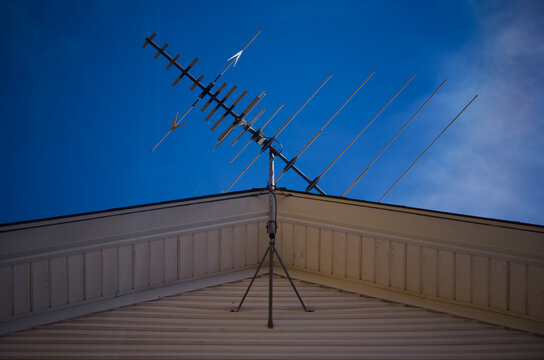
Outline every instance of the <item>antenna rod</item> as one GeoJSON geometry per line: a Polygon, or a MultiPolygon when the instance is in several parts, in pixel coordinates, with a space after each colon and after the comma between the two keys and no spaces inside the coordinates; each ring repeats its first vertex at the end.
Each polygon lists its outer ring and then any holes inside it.
{"type": "Polygon", "coordinates": [[[334,74],[330,74],[326,79],[314,92],[306,101],[284,124],[276,133],[271,139],[275,139],[285,128],[298,114],[306,105],[316,94],[325,84],[332,76],[334,74]]]}
{"type": "MultiPolygon", "coordinates": [[[[256,131],[254,136],[257,134],[262,134],[262,131],[266,126],[279,111],[283,108],[284,104],[282,104],[270,117],[264,124],[261,128],[256,131]]],[[[251,142],[254,138],[252,136],[248,141],[236,155],[229,161],[228,165],[230,165],[241,153],[251,142]]],[[[259,136],[256,137],[255,138],[259,138],[257,137],[259,136]]]]}
{"type": "Polygon", "coordinates": [[[381,202],[386,195],[390,192],[403,177],[416,163],[426,152],[454,122],[472,103],[478,96],[477,94],[461,111],[445,128],[433,141],[423,152],[408,168],[396,181],[387,191],[377,202],[381,202]]]}
{"type": "MultiPolygon", "coordinates": [[[[152,149],[151,152],[153,152],[162,142],[172,131],[180,127],[180,123],[193,108],[198,102],[201,98],[197,98],[197,99],[193,104],[182,116],[179,120],[175,120],[171,127],[167,132],[152,149]]],[[[177,119],[177,115],[176,114],[176,119],[177,119]]]]}
{"type": "Polygon", "coordinates": [[[424,103],[412,116],[403,126],[389,142],[381,151],[371,162],[367,167],[357,178],[348,188],[342,195],[342,197],[345,197],[347,193],[351,190],[353,186],[357,184],[370,168],[373,164],[383,153],[392,143],[403,131],[411,122],[415,117],[431,99],[447,81],[447,77],[424,103]]]}
{"type": "Polygon", "coordinates": [[[374,121],[397,96],[413,79],[417,74],[413,74],[412,76],[397,92],[386,104],[372,119],[361,131],[347,146],[332,162],[328,165],[318,177],[313,180],[307,188],[306,191],[310,191],[318,183],[321,178],[332,166],[349,148],[364,132],[374,121]]]}
{"type": "Polygon", "coordinates": [[[329,119],[320,129],[313,137],[303,148],[285,167],[278,177],[276,179],[276,183],[281,178],[284,173],[290,169],[302,154],[315,140],[319,136],[323,130],[336,116],[343,108],[361,88],[370,78],[377,70],[373,70],[370,74],[351,95],[333,115],[329,119]]]}
{"type": "Polygon", "coordinates": [[[226,67],[216,78],[212,83],[212,85],[229,69],[232,64],[237,62],[239,58],[242,53],[254,40],[262,31],[262,27],[252,38],[243,48],[243,49],[231,58],[232,59],[226,67]]]}
{"type": "Polygon", "coordinates": [[[158,52],[156,56],[162,54],[169,62],[168,69],[172,64],[182,72],[181,76],[186,75],[193,83],[192,89],[197,86],[203,91],[188,110],[184,114],[176,124],[174,129],[171,128],[151,150],[153,152],[162,141],[174,130],[178,127],[178,125],[187,114],[195,107],[197,103],[207,95],[208,95],[216,102],[227,111],[227,113],[233,116],[237,119],[238,117],[232,110],[232,108],[228,108],[223,102],[218,99],[216,95],[210,92],[216,82],[228,69],[234,62],[235,65],[243,51],[247,48],[262,31],[262,27],[243,48],[243,49],[230,59],[231,60],[222,72],[207,86],[202,85],[200,81],[202,77],[195,79],[188,71],[191,66],[190,64],[188,68],[184,68],[175,61],[179,58],[179,54],[174,58],[171,57],[165,52],[166,46],[160,47],[153,42],[154,34],[149,37],[146,37],[146,41],[143,46],[144,48],[150,43],[158,52]]]}

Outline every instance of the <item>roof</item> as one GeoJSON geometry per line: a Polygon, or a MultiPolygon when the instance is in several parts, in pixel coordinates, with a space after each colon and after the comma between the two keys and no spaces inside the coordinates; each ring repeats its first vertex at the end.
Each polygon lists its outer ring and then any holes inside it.
{"type": "Polygon", "coordinates": [[[274,282],[274,316],[275,327],[272,331],[266,327],[268,292],[268,277],[261,277],[256,280],[240,313],[230,312],[238,303],[249,283],[249,279],[229,283],[97,313],[13,334],[0,338],[0,357],[33,359],[54,358],[89,359],[141,358],[288,359],[471,359],[539,359],[544,355],[544,338],[526,333],[447,314],[387,301],[300,281],[294,281],[306,303],[314,312],[303,312],[286,278],[276,276],[274,282]]]}
{"type": "MultiPolygon", "coordinates": [[[[0,335],[85,315],[223,284],[251,276],[267,247],[268,195],[263,188],[248,191],[196,198],[2,226],[0,230],[0,335]]],[[[280,189],[277,193],[278,230],[276,246],[291,274],[301,280],[359,294],[543,335],[544,329],[544,227],[538,226],[316,195],[280,189]]]]}

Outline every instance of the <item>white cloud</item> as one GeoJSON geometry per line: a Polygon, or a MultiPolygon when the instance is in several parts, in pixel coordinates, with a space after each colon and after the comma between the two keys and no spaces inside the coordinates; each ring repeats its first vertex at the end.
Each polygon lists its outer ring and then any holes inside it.
{"type": "Polygon", "coordinates": [[[475,93],[479,94],[479,98],[447,133],[429,153],[416,174],[410,174],[414,181],[425,183],[425,187],[403,199],[403,203],[426,208],[544,224],[544,192],[540,183],[544,175],[544,120],[544,10],[544,6],[535,2],[500,3],[507,6],[499,10],[478,9],[482,20],[481,31],[462,53],[453,56],[447,66],[447,70],[456,85],[444,96],[440,107],[442,114],[456,114],[475,93]]]}

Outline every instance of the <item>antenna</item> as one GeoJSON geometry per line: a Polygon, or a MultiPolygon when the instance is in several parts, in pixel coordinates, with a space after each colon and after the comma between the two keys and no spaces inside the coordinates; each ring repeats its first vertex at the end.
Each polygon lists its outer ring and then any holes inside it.
{"type": "Polygon", "coordinates": [[[472,103],[477,97],[479,95],[475,95],[472,99],[455,117],[444,129],[433,141],[421,154],[395,182],[377,202],[381,202],[386,195],[392,190],[403,177],[417,162],[429,149],[440,137],[456,120],[472,103]]]}
{"type": "Polygon", "coordinates": [[[348,188],[342,195],[344,198],[346,195],[359,180],[363,177],[373,164],[383,153],[391,144],[403,131],[411,122],[415,117],[447,81],[447,77],[424,103],[412,116],[403,126],[389,142],[381,151],[371,162],[367,167],[348,188]]]}
{"type": "MultiPolygon", "coordinates": [[[[213,150],[217,149],[237,127],[241,127],[242,131],[232,142],[231,146],[235,145],[244,134],[248,133],[250,137],[247,142],[228,164],[232,163],[251,142],[255,142],[260,148],[257,154],[242,172],[226,190],[230,190],[262,153],[268,150],[269,156],[268,192],[269,196],[269,220],[267,224],[267,231],[270,240],[269,245],[239,305],[234,311],[239,311],[265,259],[269,255],[269,306],[268,327],[273,328],[272,314],[274,254],[278,260],[291,284],[304,310],[311,311],[304,303],[293,282],[280,256],[275,247],[275,236],[277,227],[276,212],[276,183],[287,171],[291,170],[298,174],[308,185],[306,192],[314,189],[321,194],[326,194],[318,185],[319,180],[364,132],[416,76],[415,74],[403,85],[333,161],[313,181],[308,177],[295,164],[300,157],[370,78],[374,75],[375,69],[369,75],[298,153],[295,157],[290,160],[282,154],[283,147],[277,138],[327,82],[332,77],[331,73],[293,115],[286,120],[273,136],[269,137],[264,133],[264,129],[283,107],[283,103],[259,129],[253,127],[265,111],[263,107],[250,121],[245,120],[253,109],[257,107],[265,96],[264,91],[252,99],[239,114],[235,107],[242,102],[247,94],[245,90],[238,94],[232,103],[227,103],[238,88],[232,84],[227,92],[223,93],[227,86],[224,82],[216,89],[215,84],[231,66],[235,67],[243,53],[261,32],[261,28],[246,44],[242,49],[228,59],[226,67],[207,85],[203,83],[204,75],[196,77],[190,72],[199,59],[195,58],[185,67],[178,62],[180,55],[172,57],[166,52],[167,42],[161,47],[154,42],[155,32],[144,40],[143,49],[149,45],[156,51],[154,58],[164,57],[167,61],[166,70],[175,67],[180,73],[171,85],[175,87],[182,79],[187,78],[191,82],[190,90],[199,89],[200,93],[189,108],[178,119],[179,111],[164,136],[158,141],[151,151],[155,150],[166,138],[171,133],[186,124],[182,122],[201,100],[206,101],[200,111],[209,111],[203,120],[207,122],[219,111],[223,113],[211,126],[212,131],[220,127],[228,117],[231,122],[217,138],[217,143],[213,150]],[[275,159],[280,159],[286,166],[276,179],[274,165],[275,159]]],[[[407,126],[442,86],[447,81],[444,81],[408,121],[347,190],[344,195],[360,180],[372,165],[407,126]]],[[[420,156],[417,161],[468,106],[474,101],[475,97],[456,117],[420,156]]],[[[384,196],[399,182],[399,178],[384,196]]],[[[415,164],[415,161],[401,177],[415,164]]]]}
{"type": "MultiPolygon", "coordinates": [[[[267,255],[270,255],[269,286],[269,310],[268,327],[273,328],[272,311],[272,295],[274,256],[278,259],[302,306],[305,311],[312,311],[306,307],[295,286],[279,254],[275,248],[275,235],[277,226],[276,219],[276,200],[274,192],[275,187],[274,166],[274,157],[278,157],[285,162],[289,162],[272,143],[277,142],[276,138],[330,78],[331,74],[291,118],[289,118],[273,137],[267,137],[261,129],[255,130],[252,126],[263,113],[264,109],[259,112],[249,124],[245,118],[262,99],[266,95],[264,91],[250,102],[248,106],[239,114],[233,112],[235,107],[248,92],[244,90],[230,106],[225,103],[236,89],[235,85],[221,100],[217,97],[226,85],[225,82],[214,94],[211,91],[215,83],[231,65],[235,66],[243,52],[261,31],[261,29],[246,45],[243,49],[229,59],[230,63],[207,87],[202,84],[203,74],[196,79],[189,71],[199,59],[196,58],[185,68],[177,62],[179,54],[173,58],[165,52],[167,44],[160,48],[153,40],[155,33],[145,39],[144,48],[150,43],[157,51],[155,59],[161,55],[168,60],[167,70],[174,65],[181,73],[171,86],[175,86],[184,76],[192,80],[191,91],[197,87],[201,88],[201,93],[191,106],[178,121],[177,117],[179,113],[177,113],[168,131],[152,149],[153,152],[163,140],[167,137],[169,133],[184,125],[181,121],[203,97],[210,96],[208,100],[201,110],[205,111],[211,103],[215,103],[215,107],[209,113],[204,120],[208,121],[221,107],[225,112],[215,123],[211,128],[213,132],[227,116],[232,116],[233,121],[218,138],[218,142],[214,150],[220,145],[237,126],[241,126],[244,130],[233,142],[233,146],[244,132],[252,133],[251,139],[261,146],[258,156],[267,149],[269,150],[269,201],[270,209],[267,230],[270,239],[268,248],[256,271],[248,288],[237,309],[232,311],[239,311],[247,294],[267,255]]],[[[297,168],[292,166],[293,170],[309,183],[310,179],[297,168]]],[[[283,106],[283,104],[271,117],[267,122],[268,123],[283,106]]]]}

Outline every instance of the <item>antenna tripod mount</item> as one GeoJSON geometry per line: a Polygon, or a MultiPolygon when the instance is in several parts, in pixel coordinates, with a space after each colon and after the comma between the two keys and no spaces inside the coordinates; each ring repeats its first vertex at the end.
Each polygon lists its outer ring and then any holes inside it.
{"type": "Polygon", "coordinates": [[[304,303],[278,252],[275,247],[275,239],[277,227],[276,216],[276,207],[277,205],[275,192],[274,159],[275,155],[271,148],[269,151],[269,180],[268,184],[269,196],[269,219],[267,223],[267,232],[269,236],[269,245],[259,264],[241,301],[236,309],[230,310],[233,312],[238,312],[246,298],[265,260],[269,255],[269,291],[268,324],[268,328],[273,328],[273,288],[274,266],[274,256],[275,254],[288,279],[302,307],[305,312],[313,312],[313,310],[309,309],[304,303]]]}

